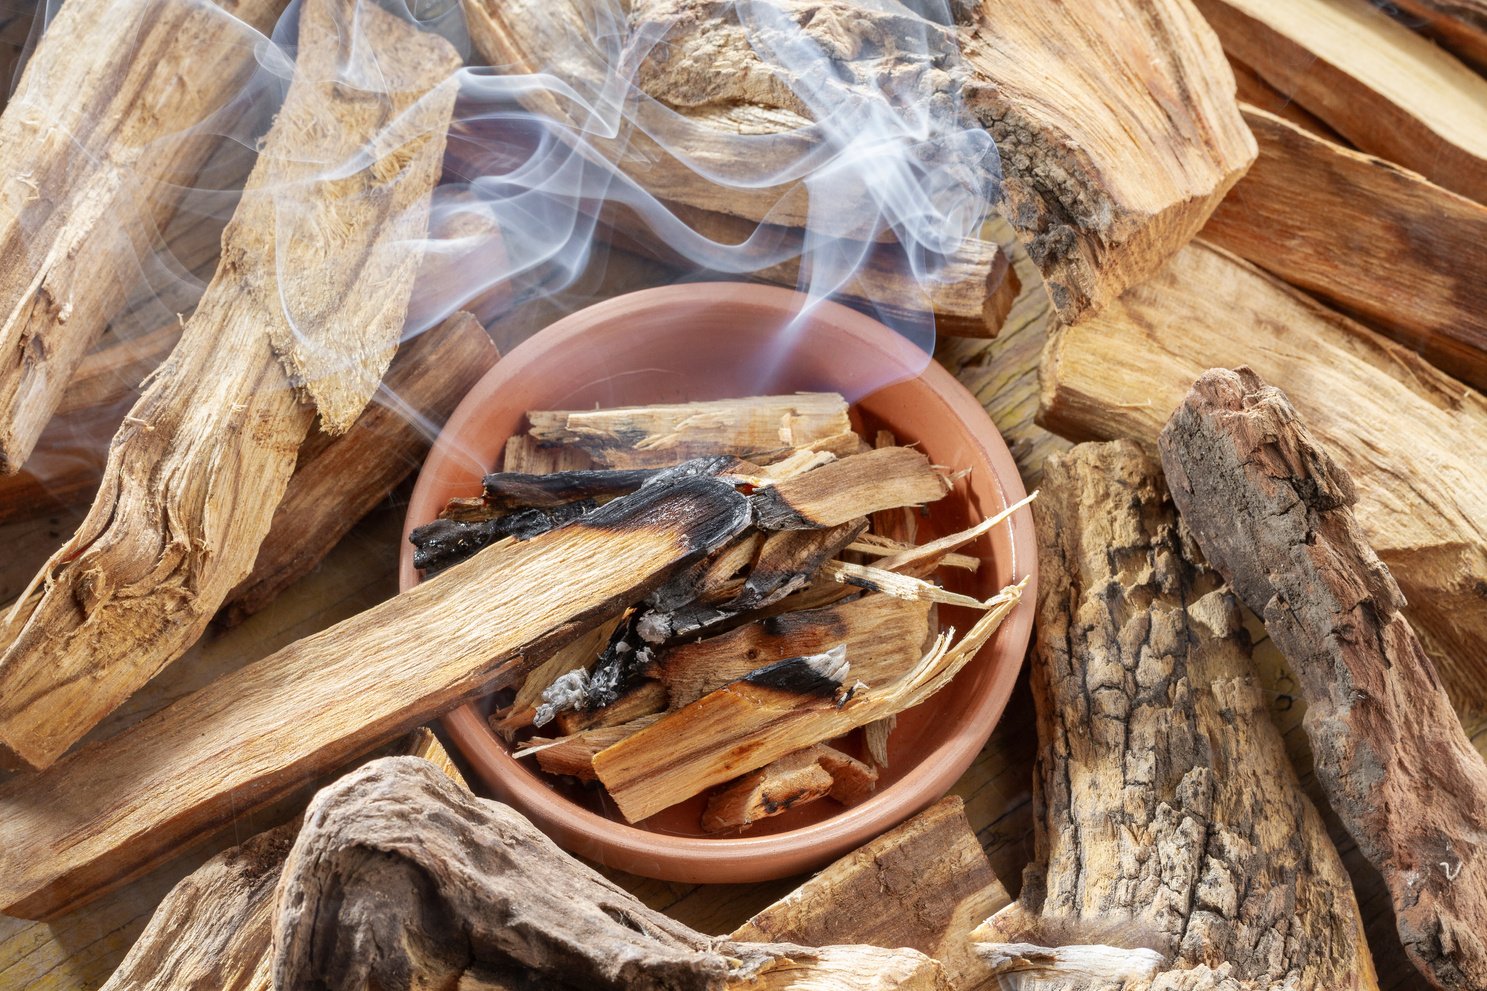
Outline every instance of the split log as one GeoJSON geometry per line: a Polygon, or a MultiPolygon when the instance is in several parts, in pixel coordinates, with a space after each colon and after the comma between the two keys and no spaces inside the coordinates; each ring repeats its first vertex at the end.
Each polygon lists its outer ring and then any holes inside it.
{"type": "MultiPolygon", "coordinates": [[[[1319,118],[1300,106],[1288,95],[1279,91],[1259,76],[1254,69],[1231,57],[1230,64],[1236,79],[1238,97],[1243,112],[1246,104],[1282,118],[1303,129],[1334,143],[1347,146],[1346,140],[1319,118]]],[[[1224,208],[1222,202],[1215,213],[1224,208]]],[[[1252,174],[1253,168],[1246,174],[1247,178],[1252,174]]]]}
{"type": "Polygon", "coordinates": [[[757,527],[770,530],[833,528],[866,514],[936,501],[949,493],[952,484],[922,453],[905,447],[888,447],[841,459],[776,484],[752,497],[757,527]]]}
{"type": "MultiPolygon", "coordinates": [[[[214,856],[172,888],[101,991],[178,991],[185,988],[219,991],[271,991],[270,970],[274,895],[288,852],[301,827],[298,817],[214,856]]],[[[393,751],[427,760],[461,786],[465,782],[431,731],[421,727],[393,751]]]]}
{"type": "Polygon", "coordinates": [[[113,0],[56,12],[39,41],[0,120],[0,173],[9,177],[0,212],[0,356],[0,471],[14,472],[26,461],[77,367],[138,281],[139,263],[220,140],[221,130],[239,114],[231,105],[256,69],[254,38],[271,31],[285,4],[280,0],[224,0],[220,3],[155,3],[144,0],[113,0]]]}
{"type": "Polygon", "coordinates": [[[1362,150],[1414,170],[1440,186],[1481,202],[1487,202],[1487,81],[1447,53],[1389,17],[1368,0],[1194,0],[1232,56],[1255,69],[1272,87],[1290,96],[1362,150]]]}
{"type": "Polygon", "coordinates": [[[46,772],[0,784],[0,847],[10,852],[0,864],[0,911],[23,917],[53,916],[104,892],[178,852],[190,840],[234,815],[274,800],[352,756],[470,698],[514,684],[527,669],[521,655],[538,656],[645,593],[671,570],[723,544],[748,522],[746,498],[716,479],[696,478],[613,502],[576,524],[523,543],[487,550],[433,580],[231,673],[114,736],[69,755],[46,772]]]}
{"type": "Polygon", "coordinates": [[[403,345],[389,372],[378,397],[343,436],[333,438],[320,431],[301,449],[296,467],[247,578],[230,593],[222,618],[232,626],[261,609],[284,590],[315,567],[358,521],[384,500],[393,489],[416,469],[433,438],[429,431],[442,423],[471,386],[493,365],[498,355],[488,335],[471,314],[461,312],[403,345]]]}
{"type": "Polygon", "coordinates": [[[1487,206],[1455,194],[1380,159],[1344,148],[1249,106],[1244,115],[1260,146],[1259,159],[1204,228],[1204,238],[1356,315],[1400,343],[1418,351],[1449,374],[1479,389],[1487,387],[1487,287],[1479,275],[1487,266],[1487,206]]]}
{"type": "Polygon", "coordinates": [[[814,946],[842,943],[865,943],[912,948],[940,961],[952,986],[960,991],[995,991],[997,986],[986,965],[973,953],[968,935],[975,925],[1009,901],[968,821],[960,798],[947,796],[916,817],[841,858],[733,932],[731,939],[761,942],[788,942],[814,946]]]}
{"type": "Polygon", "coordinates": [[[876,785],[878,774],[876,769],[824,744],[815,745],[788,755],[745,775],[709,796],[702,818],[703,831],[716,833],[740,830],[754,823],[829,796],[846,806],[855,804],[870,796],[876,785]]]}
{"type": "Polygon", "coordinates": [[[851,730],[918,705],[945,686],[990,637],[1021,599],[1022,585],[1008,587],[986,605],[986,614],[952,647],[950,634],[941,634],[935,645],[913,668],[894,681],[857,690],[844,699],[837,691],[825,691],[836,672],[816,672],[816,680],[778,678],[784,661],[708,695],[594,756],[595,771],[627,821],[636,822],[691,796],[808,745],[840,736],[851,730]]]}
{"type": "Polygon", "coordinates": [[[1371,550],[1351,511],[1357,499],[1352,479],[1308,428],[1283,394],[1245,367],[1235,372],[1218,369],[1203,374],[1162,432],[1160,445],[1174,500],[1205,553],[1257,615],[1294,670],[1308,706],[1305,721],[1320,779],[1333,808],[1390,888],[1400,938],[1416,966],[1440,989],[1487,989],[1487,763],[1473,748],[1431,664],[1399,609],[1404,598],[1386,567],[1371,550]]]}
{"type": "Polygon", "coordinates": [[[274,986],[285,991],[362,991],[370,986],[388,991],[457,986],[468,975],[480,987],[563,986],[636,991],[802,988],[949,991],[939,964],[915,951],[839,946],[820,951],[787,944],[742,943],[702,935],[651,909],[563,852],[522,817],[499,803],[475,799],[414,758],[388,758],[368,765],[317,794],[284,869],[274,930],[274,986]]]}
{"type": "Polygon", "coordinates": [[[1040,589],[1033,685],[1040,749],[1034,780],[1036,853],[1018,901],[991,918],[973,937],[997,973],[1016,974],[1029,956],[1046,956],[1043,988],[1149,988],[1158,970],[1168,973],[1171,987],[1336,989],[1377,987],[1351,883],[1318,813],[1304,794],[1267,710],[1236,601],[1182,539],[1156,460],[1132,442],[1079,446],[1045,464],[1043,496],[1034,507],[1040,547],[1040,589]],[[1093,957],[1142,966],[1126,982],[1080,983],[1073,965],[1093,957]]]}
{"type": "Polygon", "coordinates": [[[1480,71],[1487,71],[1487,0],[1391,0],[1391,6],[1396,10],[1396,17],[1477,67],[1480,71]]]}
{"type": "MultiPolygon", "coordinates": [[[[999,148],[1009,215],[1047,281],[1055,304],[1067,320],[1102,305],[1152,273],[1194,233],[1254,156],[1253,146],[1233,105],[1233,80],[1211,33],[1189,5],[1168,0],[1103,0],[1099,3],[950,4],[961,22],[942,26],[899,8],[878,10],[837,0],[824,4],[784,4],[784,14],[829,56],[845,90],[877,91],[885,79],[903,90],[905,104],[930,108],[940,128],[986,127],[999,148]],[[1056,88],[1046,85],[1051,71],[1062,81],[1056,88]]],[[[808,192],[800,178],[808,160],[841,124],[817,119],[816,108],[848,104],[845,96],[812,104],[797,97],[799,78],[759,54],[729,5],[657,0],[630,6],[613,28],[652,47],[637,70],[636,84],[645,98],[637,127],[626,129],[609,151],[649,192],[670,203],[782,226],[862,239],[873,236],[878,207],[841,188],[808,192]]],[[[598,92],[606,70],[591,39],[592,4],[465,0],[473,42],[487,62],[521,71],[554,70],[586,92],[598,92]]]]}
{"type": "Polygon", "coordinates": [[[1480,452],[1487,450],[1487,399],[1440,373],[1423,359],[1327,309],[1224,252],[1201,245],[1185,250],[1164,273],[1085,325],[1060,329],[1053,335],[1042,359],[1039,422],[1073,439],[1127,437],[1153,444],[1168,415],[1183,399],[1183,386],[1211,367],[1249,364],[1263,377],[1287,391],[1322,440],[1357,481],[1359,520],[1385,563],[1393,568],[1411,605],[1406,609],[1459,705],[1487,712],[1487,507],[1480,452]]]}
{"type": "Polygon", "coordinates": [[[380,339],[400,332],[421,253],[408,245],[421,239],[455,92],[456,54],[447,42],[375,7],[358,13],[355,33],[337,24],[338,0],[313,0],[302,8],[298,64],[285,101],[223,238],[223,261],[174,350],[116,435],[98,497],[78,530],[32,580],[45,592],[0,663],[0,750],[33,767],[47,767],[108,713],[194,642],[233,587],[247,576],[315,412],[299,402],[272,343],[308,323],[318,328],[313,339],[358,367],[385,368],[380,339]],[[384,92],[352,88],[343,78],[379,80],[384,92]]]}
{"type": "Polygon", "coordinates": [[[680,404],[571,411],[529,411],[530,436],[541,444],[575,446],[599,464],[612,468],[667,467],[692,458],[716,456],[723,453],[745,457],[797,447],[852,431],[845,399],[834,393],[803,393],[792,396],[760,397],[680,404]]]}

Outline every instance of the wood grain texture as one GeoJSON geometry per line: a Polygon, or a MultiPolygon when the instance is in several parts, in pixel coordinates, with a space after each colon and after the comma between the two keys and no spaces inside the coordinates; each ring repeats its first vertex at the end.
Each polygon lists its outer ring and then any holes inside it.
{"type": "Polygon", "coordinates": [[[285,991],[379,988],[388,991],[455,986],[465,974],[483,982],[574,986],[633,991],[685,991],[689,989],[857,988],[949,991],[940,965],[916,951],[839,946],[823,951],[798,946],[714,940],[652,910],[563,852],[520,815],[498,803],[473,799],[419,759],[388,757],[348,776],[316,796],[285,867],[274,934],[274,986],[285,991]]]}
{"type": "Polygon", "coordinates": [[[1366,0],[1194,0],[1231,55],[1257,71],[1274,88],[1290,96],[1361,149],[1419,173],[1439,185],[1480,202],[1487,202],[1487,80],[1423,37],[1418,36],[1366,0]]]}
{"type": "Polygon", "coordinates": [[[233,625],[261,609],[320,562],[335,544],[419,465],[436,432],[471,386],[493,366],[498,356],[490,338],[472,315],[460,312],[404,344],[392,364],[376,398],[344,435],[333,438],[319,431],[301,448],[296,466],[248,576],[229,595],[221,617],[233,625]]]}
{"type": "Polygon", "coordinates": [[[1017,901],[973,934],[980,951],[1013,987],[1112,988],[1181,987],[1376,988],[1352,886],[1315,808],[1304,795],[1265,708],[1236,601],[1183,540],[1156,460],[1130,441],[1083,445],[1048,461],[1035,514],[1041,551],[1037,646],[1032,676],[1040,749],[1034,781],[1037,848],[1017,901]],[[1089,957],[1102,958],[1101,943],[1112,963],[1107,982],[1086,982],[1089,957]],[[1039,946],[1089,951],[1074,958],[1032,949],[1039,946]],[[1045,984],[1023,984],[1031,957],[1045,984]]]}
{"type": "Polygon", "coordinates": [[[866,943],[913,948],[939,961],[957,991],[994,990],[997,986],[987,966],[973,952],[969,935],[976,925],[1009,901],[967,820],[962,800],[947,796],[917,816],[839,859],[732,932],[732,940],[786,942],[817,946],[839,943],[866,943]]]}
{"type": "Polygon", "coordinates": [[[139,279],[139,262],[194,181],[197,171],[240,111],[230,105],[255,70],[254,38],[270,31],[285,5],[281,0],[227,0],[223,3],[108,0],[80,9],[57,10],[35,48],[0,120],[0,171],[8,180],[0,198],[0,409],[0,470],[13,473],[26,461],[75,370],[139,279]]]}
{"type": "Polygon", "coordinates": [[[1487,71],[1487,0],[1390,0],[1397,19],[1437,42],[1480,70],[1487,71]]]}
{"type": "MultiPolygon", "coordinates": [[[[223,238],[223,261],[178,344],[117,433],[97,498],[87,518],[32,582],[43,591],[19,632],[0,661],[0,742],[19,761],[45,768],[119,703],[192,644],[231,589],[246,576],[286,485],[314,413],[296,400],[272,343],[303,319],[316,319],[329,335],[396,334],[401,328],[420,252],[406,243],[421,238],[455,92],[449,78],[458,60],[448,43],[378,9],[362,12],[360,33],[339,31],[339,0],[317,0],[303,7],[299,59],[288,95],[223,238]],[[381,91],[357,90],[343,79],[360,80],[375,59],[381,91]],[[334,304],[315,310],[331,285],[337,286],[334,304]],[[340,178],[325,172],[349,164],[356,168],[340,178]],[[379,39],[374,57],[366,40],[379,39]]],[[[348,347],[345,358],[359,363],[365,356],[348,347]]]]}
{"type": "Polygon", "coordinates": [[[1204,227],[1203,238],[1356,315],[1402,345],[1416,351],[1454,377],[1478,389],[1487,388],[1487,286],[1479,275],[1487,266],[1487,206],[1455,194],[1389,162],[1342,147],[1254,107],[1244,107],[1245,119],[1261,147],[1258,160],[1204,227]]]}
{"type": "Polygon", "coordinates": [[[1182,401],[1184,386],[1208,368],[1246,364],[1288,393],[1328,447],[1358,482],[1358,520],[1384,561],[1396,572],[1410,604],[1406,610],[1457,702],[1467,710],[1487,711],[1483,661],[1487,651],[1487,485],[1480,468],[1487,446],[1487,399],[1443,374],[1411,352],[1324,307],[1221,250],[1199,244],[1184,251],[1162,274],[1092,321],[1056,332],[1044,355],[1039,419],[1045,426],[1075,439],[1129,437],[1152,444],[1169,414],[1182,401]]]}
{"type": "Polygon", "coordinates": [[[1429,659],[1399,609],[1405,600],[1391,574],[1369,546],[1351,510],[1357,498],[1352,479],[1311,432],[1280,390],[1267,386],[1252,370],[1213,370],[1200,377],[1160,435],[1160,447],[1175,502],[1210,560],[1257,615],[1294,668],[1309,705],[1306,726],[1331,805],[1391,887],[1401,941],[1424,974],[1440,989],[1487,989],[1487,763],[1473,748],[1429,659]]]}
{"type": "Polygon", "coordinates": [[[390,601],[255,662],[189,695],[122,733],[72,754],[41,775],[14,779],[0,787],[0,843],[11,852],[0,866],[0,903],[8,914],[40,917],[66,911],[179,852],[189,841],[241,811],[271,801],[356,754],[478,694],[513,682],[523,674],[522,652],[539,652],[641,596],[668,571],[722,544],[748,524],[745,498],[712,478],[694,480],[615,501],[577,525],[484,552],[390,601]],[[552,576],[581,574],[582,584],[555,584],[552,576]],[[466,604],[483,603],[473,615],[466,604]]]}

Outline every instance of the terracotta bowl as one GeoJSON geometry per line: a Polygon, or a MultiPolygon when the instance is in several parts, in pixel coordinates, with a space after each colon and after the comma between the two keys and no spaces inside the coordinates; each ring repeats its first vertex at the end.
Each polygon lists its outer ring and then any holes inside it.
{"type": "MultiPolygon", "coordinates": [[[[479,494],[482,475],[496,466],[508,436],[525,429],[524,411],[702,400],[799,391],[839,391],[852,401],[855,424],[868,433],[887,427],[903,442],[915,442],[938,464],[971,471],[920,523],[921,540],[965,528],[1026,495],[1012,458],[981,406],[953,377],[898,334],[856,311],[828,302],[800,317],[801,296],[791,290],[715,282],[648,290],[607,301],[560,320],[517,347],[474,387],[453,414],[422,469],[410,502],[404,533],[434,518],[449,498],[479,494]]],[[[626,824],[599,791],[563,784],[516,760],[486,722],[491,700],[465,706],[443,719],[454,744],[489,794],[519,809],[563,847],[597,862],[641,875],[688,883],[754,882],[813,870],[908,818],[943,796],[977,756],[1004,709],[1024,658],[1033,620],[1034,586],[991,641],[946,690],[902,716],[890,742],[890,763],[873,798],[849,809],[825,799],[757,824],[744,837],[716,838],[700,833],[701,796],[634,826],[626,824]]],[[[979,572],[946,575],[949,587],[983,597],[1035,571],[1032,516],[1025,508],[967,550],[990,558],[979,572]]],[[[399,583],[404,590],[418,581],[409,544],[404,540],[399,583]]],[[[941,623],[964,631],[975,616],[941,607],[941,623]]]]}

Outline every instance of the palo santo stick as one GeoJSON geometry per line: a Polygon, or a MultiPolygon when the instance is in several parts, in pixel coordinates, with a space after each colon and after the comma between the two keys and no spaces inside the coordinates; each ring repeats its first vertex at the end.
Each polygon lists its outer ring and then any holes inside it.
{"type": "Polygon", "coordinates": [[[1259,142],[1260,157],[1203,230],[1205,239],[1357,315],[1388,336],[1423,355],[1446,372],[1479,389],[1487,387],[1487,283],[1480,275],[1487,267],[1487,205],[1462,197],[1381,159],[1341,147],[1251,106],[1245,108],[1246,121],[1259,142]]]}
{"type": "Polygon", "coordinates": [[[492,510],[509,510],[537,507],[548,508],[583,499],[610,497],[632,492],[663,469],[590,469],[548,473],[497,472],[486,475],[483,484],[483,502],[492,510]]]}
{"type": "Polygon", "coordinates": [[[1257,71],[1268,83],[1312,112],[1362,150],[1398,163],[1463,196],[1487,203],[1487,81],[1447,53],[1388,16],[1367,0],[1197,0],[1196,5],[1217,33],[1226,52],[1257,71]]]}
{"type": "Polygon", "coordinates": [[[301,450],[297,465],[247,578],[230,594],[221,618],[233,626],[271,602],[279,593],[313,569],[343,536],[416,468],[432,439],[428,430],[448,417],[457,401],[497,359],[496,349],[485,331],[471,314],[461,312],[404,344],[388,372],[382,397],[371,405],[343,436],[331,438],[319,433],[301,450]]]}
{"type": "Polygon", "coordinates": [[[274,987],[283,991],[365,991],[369,988],[444,988],[574,987],[636,991],[784,991],[788,988],[840,991],[949,991],[939,965],[916,951],[837,946],[824,951],[786,944],[742,944],[695,932],[645,905],[560,850],[519,814],[496,802],[480,800],[449,782],[424,761],[387,757],[355,772],[317,794],[285,866],[274,929],[274,987]]]}
{"type": "MultiPolygon", "coordinates": [[[[870,533],[865,533],[844,549],[848,552],[853,552],[876,558],[887,558],[915,550],[915,546],[870,533]]],[[[982,559],[969,555],[951,552],[941,555],[937,563],[941,566],[974,571],[979,569],[982,563],[982,559]]]]}
{"type": "Polygon", "coordinates": [[[1022,597],[1022,585],[1009,586],[990,601],[990,608],[962,639],[952,646],[950,634],[944,634],[912,670],[894,683],[859,690],[844,703],[743,681],[712,693],[596,755],[593,767],[626,819],[635,823],[688,797],[810,744],[834,738],[855,728],[917,705],[945,686],[990,637],[1022,597]]]}
{"type": "MultiPolygon", "coordinates": [[[[218,854],[175,885],[152,914],[150,921],[101,991],[178,991],[189,988],[217,991],[270,991],[272,921],[276,890],[286,857],[301,827],[298,817],[218,854]]],[[[392,749],[394,753],[426,759],[463,788],[466,782],[432,732],[421,726],[392,749]]]]}
{"type": "Polygon", "coordinates": [[[988,609],[999,601],[999,596],[985,602],[963,594],[953,592],[919,578],[873,567],[832,560],[821,567],[822,576],[835,582],[882,593],[896,598],[953,605],[974,609],[988,609]]]}
{"type": "Polygon", "coordinates": [[[702,818],[703,831],[716,833],[742,829],[759,820],[781,814],[829,795],[843,804],[855,804],[871,794],[878,777],[877,770],[825,744],[817,744],[779,759],[742,777],[710,796],[702,818]]]}
{"type": "Polygon", "coordinates": [[[900,570],[914,564],[941,557],[991,531],[1018,510],[1032,503],[1039,496],[1036,491],[970,528],[926,543],[878,561],[876,567],[886,571],[900,570]]]}
{"type": "Polygon", "coordinates": [[[1207,371],[1163,429],[1159,444],[1176,505],[1213,566],[1226,576],[1290,662],[1309,707],[1304,722],[1316,759],[1318,776],[1334,810],[1389,886],[1401,940],[1415,965],[1438,989],[1487,989],[1487,764],[1475,750],[1407,619],[1398,613],[1404,598],[1389,571],[1369,547],[1350,509],[1356,498],[1352,480],[1304,424],[1283,393],[1245,369],[1207,371]]]}
{"type": "Polygon", "coordinates": [[[520,654],[538,655],[598,618],[619,612],[676,567],[727,542],[748,523],[747,501],[727,484],[708,478],[693,478],[609,503],[584,521],[527,541],[489,549],[433,580],[234,672],[117,735],[72,754],[41,775],[0,784],[0,848],[9,851],[0,866],[0,911],[36,918],[64,911],[167,859],[195,836],[235,815],[276,798],[351,756],[473,696],[508,685],[525,673],[520,654]]]}
{"type": "Polygon", "coordinates": [[[595,465],[593,461],[580,447],[565,445],[543,445],[528,434],[520,434],[510,437],[505,446],[502,464],[502,471],[518,473],[539,474],[592,469],[595,465]]]}
{"type": "Polygon", "coordinates": [[[668,707],[668,691],[663,684],[650,680],[645,680],[619,695],[614,701],[593,710],[582,709],[566,711],[558,714],[553,721],[559,732],[567,735],[590,729],[612,726],[630,722],[644,716],[661,712],[668,707]]]}
{"type": "Polygon", "coordinates": [[[535,755],[540,767],[547,773],[572,776],[584,780],[596,780],[592,759],[596,754],[657,721],[660,717],[659,712],[639,717],[629,722],[587,729],[561,737],[534,737],[512,755],[517,759],[535,755]]]}
{"type": "Polygon", "coordinates": [[[577,447],[601,465],[613,468],[669,466],[688,459],[725,453],[743,457],[797,447],[850,432],[846,401],[837,394],[805,393],[795,395],[584,411],[530,411],[530,436],[541,443],[577,447]]]}
{"type": "Polygon", "coordinates": [[[10,177],[0,200],[0,443],[0,470],[13,473],[26,461],[80,362],[136,285],[140,262],[219,141],[223,122],[208,119],[227,111],[256,68],[254,38],[271,31],[285,4],[280,0],[158,4],[143,0],[123,1],[56,12],[40,39],[0,120],[0,173],[10,177]]]}
{"type": "MultiPolygon", "coordinates": [[[[314,415],[297,400],[270,341],[292,321],[313,317],[325,335],[379,337],[401,329],[420,252],[401,245],[421,239],[455,91],[452,74],[459,60],[449,43],[373,6],[357,18],[358,32],[342,34],[334,16],[336,0],[312,0],[302,7],[298,63],[285,101],[223,238],[223,261],[174,350],[115,437],[100,492],[83,523],[32,581],[45,589],[41,602],[0,661],[0,750],[33,767],[47,767],[109,712],[191,645],[233,588],[249,573],[314,415]],[[345,86],[341,73],[379,80],[383,93],[345,86]],[[324,231],[298,227],[317,218],[324,231]]],[[[365,356],[349,345],[344,359],[355,363],[365,356]]]]}
{"type": "Polygon", "coordinates": [[[781,482],[753,497],[756,525],[763,529],[800,529],[834,527],[864,515],[892,508],[919,505],[941,499],[950,489],[950,482],[923,454],[906,447],[888,447],[844,458],[781,482]]]}

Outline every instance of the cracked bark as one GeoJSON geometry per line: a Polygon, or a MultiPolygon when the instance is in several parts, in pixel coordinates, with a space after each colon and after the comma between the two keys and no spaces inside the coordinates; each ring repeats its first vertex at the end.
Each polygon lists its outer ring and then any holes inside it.
{"type": "Polygon", "coordinates": [[[1392,576],[1364,538],[1351,509],[1356,497],[1352,479],[1311,434],[1283,393],[1243,368],[1210,370],[1200,378],[1161,434],[1160,445],[1176,502],[1208,556],[1258,615],[1292,666],[1308,703],[1304,724],[1315,753],[1318,776],[1335,811],[1390,887],[1400,938],[1417,967],[1439,988],[1487,989],[1487,764],[1472,747],[1427,655],[1400,610],[1405,600],[1392,576]]]}
{"type": "Polygon", "coordinates": [[[1083,445],[1046,463],[1041,499],[1033,506],[1039,534],[1041,572],[1037,652],[1032,674],[1040,747],[1035,777],[1036,855],[1018,900],[974,934],[981,950],[1010,987],[1034,975],[1053,988],[1376,988],[1351,883],[1316,811],[1302,792],[1262,699],[1235,600],[1182,537],[1155,459],[1129,441],[1083,445]]]}

